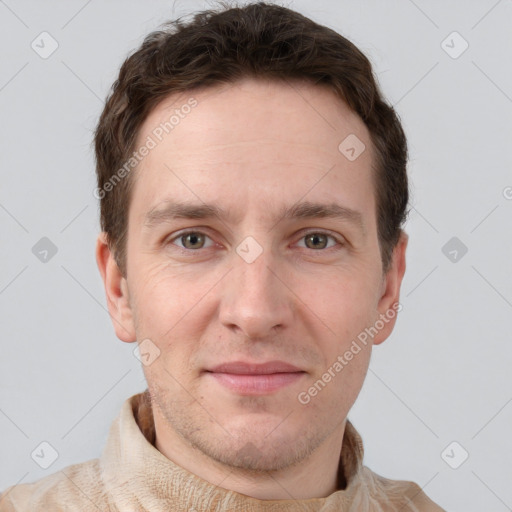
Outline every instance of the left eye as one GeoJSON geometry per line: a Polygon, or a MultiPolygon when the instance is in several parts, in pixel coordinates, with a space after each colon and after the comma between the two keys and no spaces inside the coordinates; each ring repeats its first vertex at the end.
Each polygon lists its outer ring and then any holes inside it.
{"type": "Polygon", "coordinates": [[[306,249],[307,248],[315,250],[329,248],[339,242],[331,235],[326,233],[320,232],[311,232],[301,237],[301,240],[305,240],[306,249]],[[328,246],[328,241],[329,237],[334,243],[330,246],[328,246]]]}

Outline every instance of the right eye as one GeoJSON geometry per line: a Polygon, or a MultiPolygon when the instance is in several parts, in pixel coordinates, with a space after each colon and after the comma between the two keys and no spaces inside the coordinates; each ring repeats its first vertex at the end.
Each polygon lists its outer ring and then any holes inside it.
{"type": "Polygon", "coordinates": [[[181,249],[193,251],[199,249],[207,248],[214,244],[213,243],[205,247],[206,239],[210,239],[211,240],[209,236],[199,231],[187,230],[189,231],[182,232],[167,241],[174,245],[175,241],[179,241],[183,245],[176,244],[181,249]]]}

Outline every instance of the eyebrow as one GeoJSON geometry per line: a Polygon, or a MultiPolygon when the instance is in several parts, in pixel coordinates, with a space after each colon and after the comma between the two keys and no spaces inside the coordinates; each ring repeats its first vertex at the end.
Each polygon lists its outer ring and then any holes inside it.
{"type": "MultiPolygon", "coordinates": [[[[173,201],[164,201],[163,203],[150,209],[145,216],[144,223],[144,228],[151,229],[163,223],[178,219],[217,219],[223,222],[229,220],[229,216],[226,210],[219,206],[213,204],[173,201]]],[[[366,235],[366,229],[362,213],[336,203],[321,203],[305,201],[288,207],[282,207],[276,218],[276,224],[284,219],[288,220],[322,218],[329,218],[348,222],[359,228],[366,235]]]]}

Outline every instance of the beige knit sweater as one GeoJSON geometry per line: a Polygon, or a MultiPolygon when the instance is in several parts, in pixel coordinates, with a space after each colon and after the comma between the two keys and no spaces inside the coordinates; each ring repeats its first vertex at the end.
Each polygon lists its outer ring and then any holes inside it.
{"type": "Polygon", "coordinates": [[[261,500],[216,486],[198,477],[172,462],[154,447],[155,434],[149,397],[147,390],[126,400],[118,417],[112,424],[107,442],[101,458],[69,466],[34,483],[11,486],[0,496],[0,512],[25,512],[32,511],[67,512],[73,511],[88,512],[108,511],[125,512],[201,512],[205,511],[314,512],[445,512],[424,494],[418,485],[412,482],[387,480],[363,466],[363,446],[361,438],[351,423],[347,420],[339,465],[340,481],[340,489],[327,497],[301,500],[261,500]]]}

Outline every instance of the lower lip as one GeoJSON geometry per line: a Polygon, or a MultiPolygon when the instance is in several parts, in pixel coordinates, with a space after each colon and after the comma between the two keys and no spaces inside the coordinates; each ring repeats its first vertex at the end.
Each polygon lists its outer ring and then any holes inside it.
{"type": "Polygon", "coordinates": [[[209,374],[224,386],[237,393],[241,394],[254,395],[270,393],[285,387],[301,379],[305,374],[305,372],[294,372],[252,375],[209,372],[209,374]]]}

